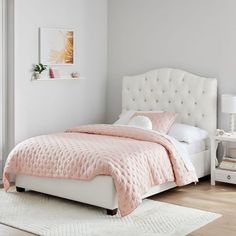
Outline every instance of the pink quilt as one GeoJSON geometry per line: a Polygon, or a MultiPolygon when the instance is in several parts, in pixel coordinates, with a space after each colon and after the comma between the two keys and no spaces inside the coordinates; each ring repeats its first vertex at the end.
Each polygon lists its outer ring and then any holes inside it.
{"type": "Polygon", "coordinates": [[[62,178],[86,180],[90,180],[98,175],[107,175],[112,176],[117,191],[119,211],[123,217],[133,211],[142,201],[142,196],[153,186],[171,181],[175,181],[177,185],[184,185],[197,181],[196,172],[189,169],[171,142],[159,134],[149,131],[137,128],[131,127],[108,125],[88,125],[70,129],[63,133],[35,137],[22,142],[13,149],[8,158],[5,167],[3,177],[4,188],[7,190],[10,186],[9,182],[10,174],[20,174],[54,178],[62,178]]]}

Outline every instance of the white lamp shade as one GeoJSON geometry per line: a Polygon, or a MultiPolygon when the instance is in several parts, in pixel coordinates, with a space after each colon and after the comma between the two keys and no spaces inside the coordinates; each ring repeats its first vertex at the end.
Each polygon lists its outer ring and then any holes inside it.
{"type": "Polygon", "coordinates": [[[235,95],[226,94],[222,95],[222,112],[225,113],[236,113],[236,95],[235,95]]]}

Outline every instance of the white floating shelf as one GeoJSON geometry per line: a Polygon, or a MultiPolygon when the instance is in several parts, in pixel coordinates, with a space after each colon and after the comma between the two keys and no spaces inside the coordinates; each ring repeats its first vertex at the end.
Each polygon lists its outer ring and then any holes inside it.
{"type": "Polygon", "coordinates": [[[75,78],[69,77],[63,77],[59,78],[50,78],[36,79],[32,79],[32,81],[61,81],[72,80],[77,81],[82,80],[86,80],[86,78],[84,77],[75,78]]]}

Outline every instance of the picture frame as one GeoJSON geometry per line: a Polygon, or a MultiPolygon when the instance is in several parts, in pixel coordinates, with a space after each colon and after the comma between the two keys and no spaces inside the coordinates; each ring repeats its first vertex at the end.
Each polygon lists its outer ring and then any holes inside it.
{"type": "Polygon", "coordinates": [[[39,29],[40,37],[40,53],[39,51],[40,57],[40,62],[43,64],[52,66],[73,65],[75,64],[75,30],[71,29],[59,28],[43,28],[43,27],[39,29]]]}

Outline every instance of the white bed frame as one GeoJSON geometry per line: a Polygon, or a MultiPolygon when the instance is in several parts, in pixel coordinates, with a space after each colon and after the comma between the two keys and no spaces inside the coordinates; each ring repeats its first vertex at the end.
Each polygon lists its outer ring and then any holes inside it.
{"type": "MultiPolygon", "coordinates": [[[[211,79],[198,76],[181,70],[175,69],[164,68],[151,71],[141,75],[124,77],[123,81],[122,98],[122,111],[135,110],[145,111],[150,110],[157,110],[174,111],[179,113],[179,122],[193,125],[205,129],[210,133],[214,132],[216,128],[217,96],[217,83],[216,79],[211,79]]],[[[52,195],[77,201],[101,207],[107,209],[109,214],[115,214],[118,206],[117,201],[117,196],[114,184],[111,176],[98,176],[90,181],[85,181],[65,179],[55,179],[21,175],[16,175],[16,182],[17,190],[22,191],[28,189],[52,195]]],[[[208,147],[208,150],[192,155],[191,159],[195,168],[199,178],[209,175],[210,171],[210,154],[208,147]]],[[[168,182],[168,183],[153,187],[142,197],[145,198],[172,188],[176,186],[174,182],[168,182]]]]}

